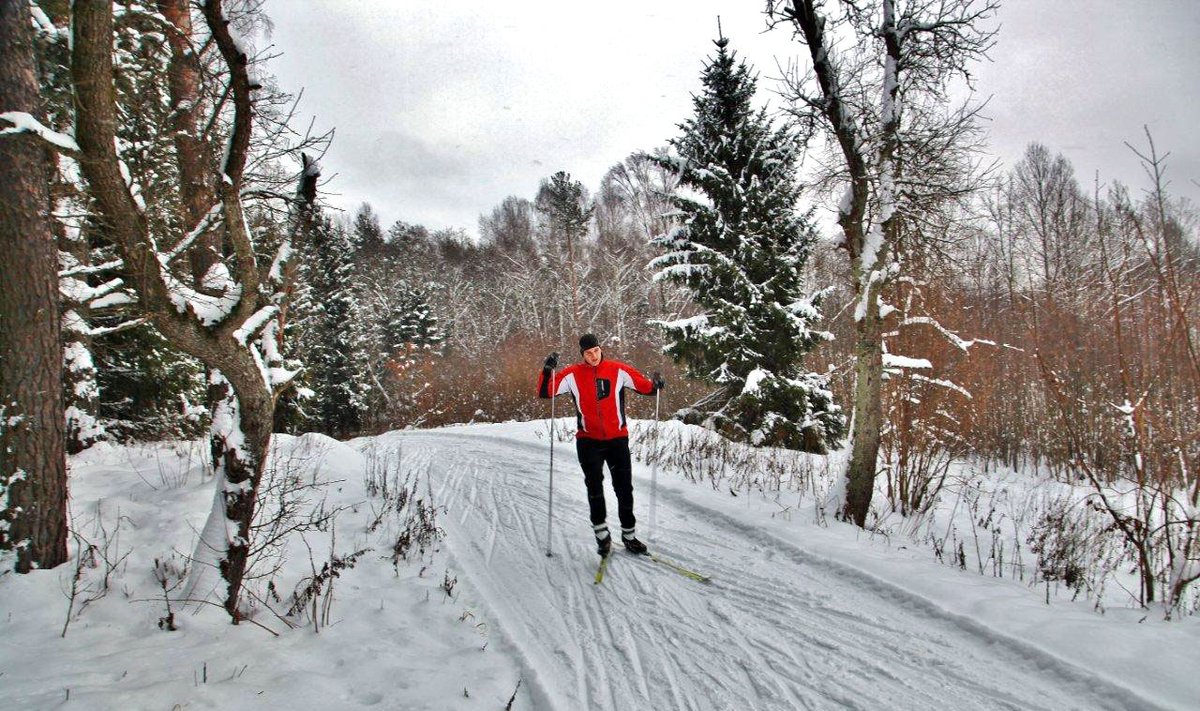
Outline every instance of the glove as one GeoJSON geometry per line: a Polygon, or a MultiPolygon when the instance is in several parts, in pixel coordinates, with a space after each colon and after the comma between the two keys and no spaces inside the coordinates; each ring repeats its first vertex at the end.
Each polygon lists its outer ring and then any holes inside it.
{"type": "Polygon", "coordinates": [[[663,390],[665,386],[665,381],[659,371],[652,372],[651,379],[650,379],[655,391],[663,390]]]}
{"type": "Polygon", "coordinates": [[[545,360],[544,365],[544,369],[552,370],[558,367],[559,359],[559,352],[552,352],[545,360]]]}

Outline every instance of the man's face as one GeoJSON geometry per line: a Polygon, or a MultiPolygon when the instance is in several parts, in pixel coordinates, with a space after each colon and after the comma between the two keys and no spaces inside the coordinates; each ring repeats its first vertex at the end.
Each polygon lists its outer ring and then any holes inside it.
{"type": "Polygon", "coordinates": [[[588,349],[583,352],[584,361],[590,366],[596,366],[601,361],[602,355],[602,350],[600,346],[595,346],[595,347],[588,349]]]}

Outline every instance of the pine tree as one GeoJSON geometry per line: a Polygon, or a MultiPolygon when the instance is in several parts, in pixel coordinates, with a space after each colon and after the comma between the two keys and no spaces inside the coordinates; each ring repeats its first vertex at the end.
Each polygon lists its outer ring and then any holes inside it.
{"type": "Polygon", "coordinates": [[[718,386],[718,392],[683,413],[685,421],[702,423],[740,441],[823,452],[843,435],[845,423],[822,375],[803,372],[803,356],[830,335],[815,329],[820,295],[804,295],[802,273],[815,235],[809,215],[799,212],[795,143],[787,128],[776,129],[763,111],[751,106],[757,83],[749,67],[729,50],[726,37],[716,40],[717,53],[702,71],[703,92],[693,98],[694,116],[681,125],[682,135],[670,141],[672,153],[652,159],[676,175],[685,191],[673,199],[680,224],[653,241],[664,252],[650,263],[656,278],[686,287],[702,313],[685,319],[658,323],[669,338],[665,351],[692,376],[718,386]]]}
{"type": "Polygon", "coordinates": [[[55,246],[47,212],[49,174],[46,147],[28,127],[45,119],[38,91],[29,6],[25,3],[4,3],[0,8],[0,66],[0,106],[4,111],[0,126],[0,186],[0,249],[5,257],[0,262],[0,418],[0,551],[15,551],[15,571],[22,573],[56,566],[67,560],[67,470],[64,449],[64,410],[60,387],[62,350],[55,246]]]}

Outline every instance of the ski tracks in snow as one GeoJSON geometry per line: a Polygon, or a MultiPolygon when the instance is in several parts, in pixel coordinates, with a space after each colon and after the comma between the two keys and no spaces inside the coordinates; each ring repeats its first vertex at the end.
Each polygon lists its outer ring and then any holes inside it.
{"type": "MultiPolygon", "coordinates": [[[[547,445],[484,435],[432,431],[399,433],[404,468],[429,474],[435,501],[448,507],[447,545],[465,579],[522,662],[536,704],[545,709],[675,709],[701,711],[724,709],[987,709],[1034,710],[1155,708],[1146,700],[1022,642],[1001,635],[865,573],[813,555],[727,517],[660,490],[655,540],[666,542],[665,556],[713,576],[714,583],[702,586],[652,562],[615,551],[603,584],[592,584],[596,563],[581,478],[567,454],[556,468],[551,558],[546,557],[547,445]]],[[[610,493],[610,527],[616,530],[614,502],[610,493]]]]}

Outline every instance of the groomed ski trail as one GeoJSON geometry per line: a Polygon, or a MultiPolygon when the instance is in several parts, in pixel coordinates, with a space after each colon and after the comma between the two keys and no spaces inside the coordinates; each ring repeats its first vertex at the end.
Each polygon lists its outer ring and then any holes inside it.
{"type": "MultiPolygon", "coordinates": [[[[581,477],[574,466],[573,443],[555,445],[564,452],[556,465],[552,557],[546,558],[547,444],[450,430],[397,432],[376,442],[400,449],[404,469],[429,476],[435,502],[446,507],[446,542],[461,583],[471,589],[524,666],[524,678],[539,709],[674,709],[704,711],[720,709],[879,709],[1034,710],[1157,709],[1150,701],[1023,643],[996,635],[972,620],[960,618],[865,573],[813,556],[718,514],[660,493],[654,539],[670,558],[713,577],[712,584],[700,584],[616,549],[601,586],[593,584],[596,565],[581,477]]],[[[645,508],[645,484],[638,483],[638,512],[645,508]]],[[[616,519],[610,491],[610,518],[616,519]]]]}

